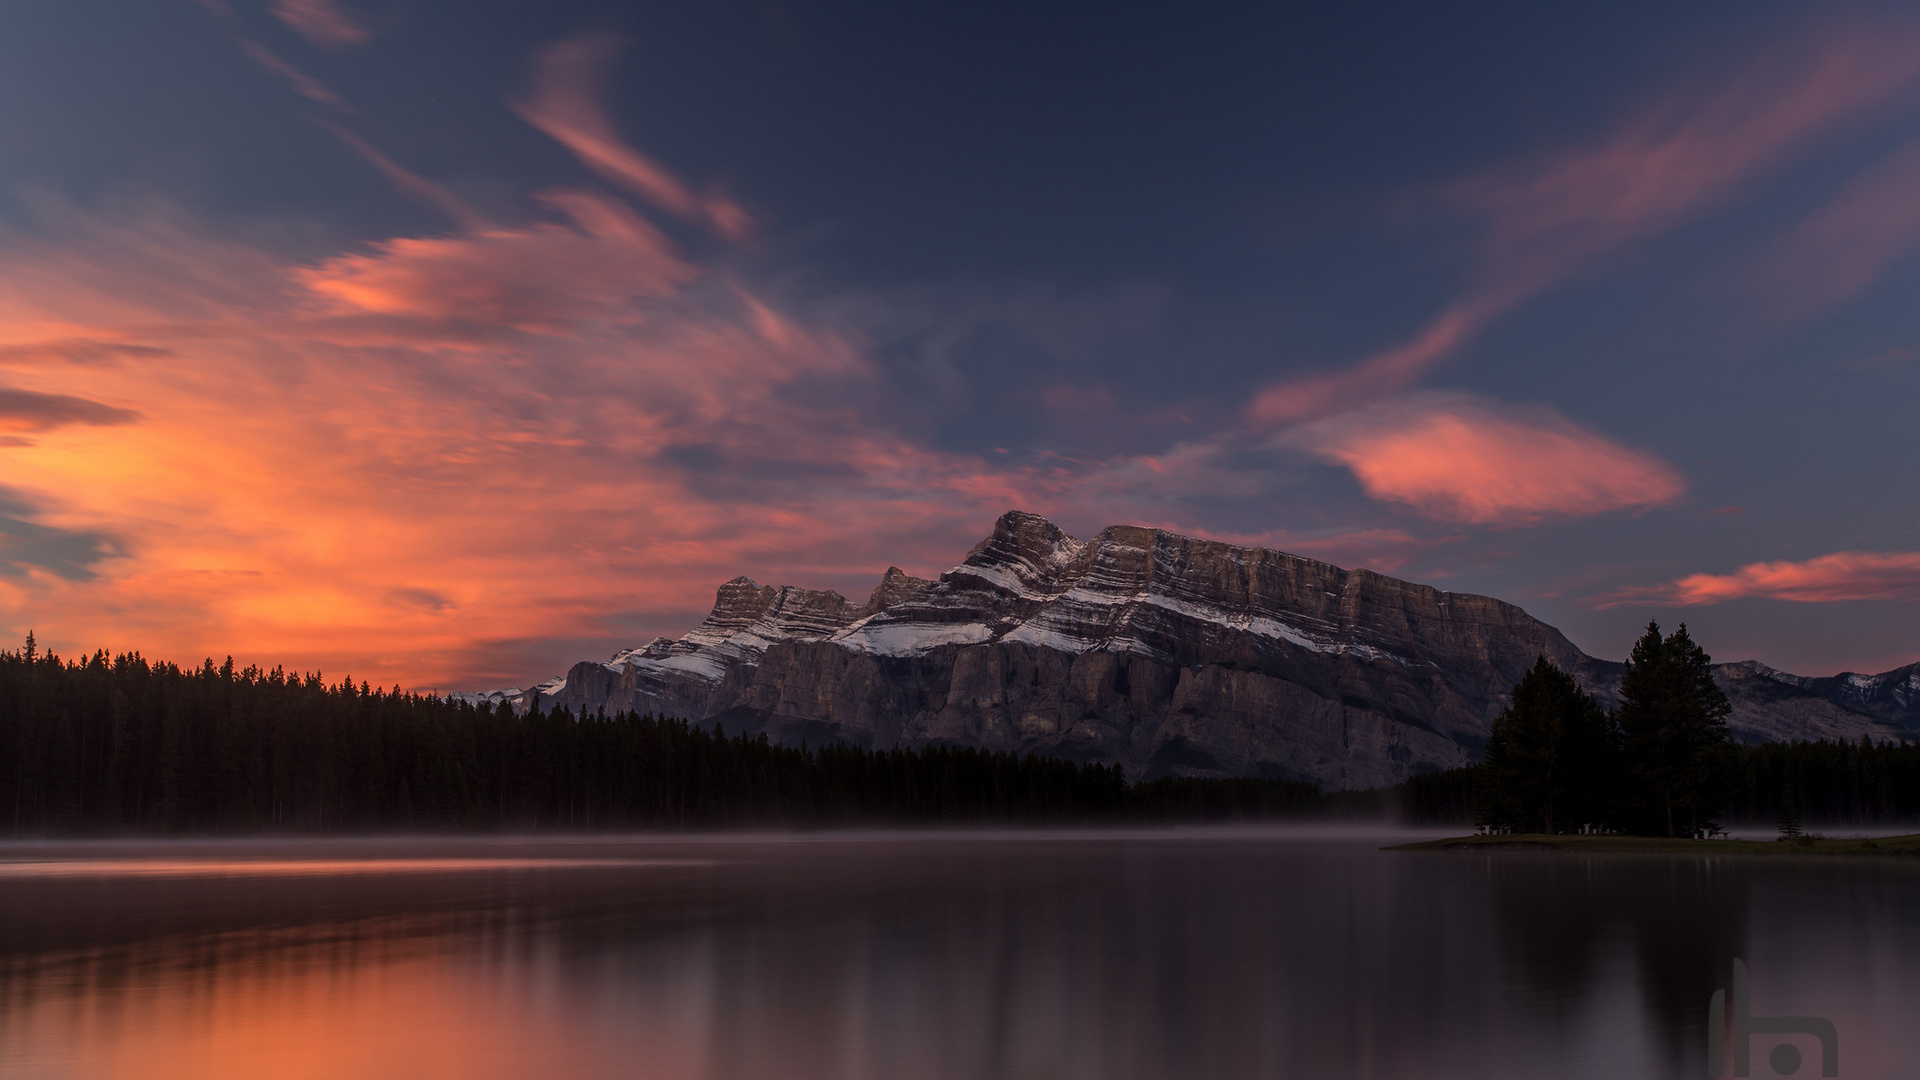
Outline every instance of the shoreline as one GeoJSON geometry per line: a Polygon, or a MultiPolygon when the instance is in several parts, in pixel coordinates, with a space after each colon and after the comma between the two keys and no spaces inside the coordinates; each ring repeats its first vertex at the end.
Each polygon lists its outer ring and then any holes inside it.
{"type": "Polygon", "coordinates": [[[1705,840],[1617,835],[1537,834],[1470,835],[1389,846],[1384,851],[1544,851],[1598,854],[1626,853],[1788,855],[1920,856],[1920,833],[1893,836],[1862,838],[1808,838],[1792,841],[1770,840],[1705,840]]]}

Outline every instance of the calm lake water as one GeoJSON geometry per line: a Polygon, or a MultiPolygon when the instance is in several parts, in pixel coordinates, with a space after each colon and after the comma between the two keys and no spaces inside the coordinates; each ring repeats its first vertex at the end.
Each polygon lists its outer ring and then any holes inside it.
{"type": "MultiPolygon", "coordinates": [[[[1157,832],[564,841],[389,841],[0,847],[0,1078],[865,1078],[1704,1077],[1708,999],[1740,956],[1751,970],[1753,1014],[1823,1015],[1837,1025],[1843,1078],[1920,1075],[1920,867],[1898,860],[1387,853],[1381,834],[1157,832]]],[[[1753,1040],[1752,1076],[1775,1076],[1767,1037],[1753,1040]]],[[[1800,1036],[1800,1076],[1820,1075],[1817,1042],[1800,1036]]]]}

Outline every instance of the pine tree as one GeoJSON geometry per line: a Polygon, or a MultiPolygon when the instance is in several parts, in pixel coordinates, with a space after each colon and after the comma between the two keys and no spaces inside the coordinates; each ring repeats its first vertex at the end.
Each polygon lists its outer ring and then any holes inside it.
{"type": "Polygon", "coordinates": [[[1726,802],[1730,780],[1730,734],[1725,720],[1732,710],[1728,699],[1713,681],[1710,656],[1692,640],[1684,624],[1663,639],[1658,624],[1650,622],[1627,662],[1620,689],[1621,705],[1617,714],[1624,760],[1625,799],[1634,831],[1677,836],[1683,820],[1690,831],[1718,824],[1714,819],[1726,802]]]}
{"type": "Polygon", "coordinates": [[[1780,839],[1790,841],[1799,839],[1803,834],[1801,828],[1797,802],[1789,785],[1783,785],[1781,796],[1779,829],[1780,839]]]}
{"type": "Polygon", "coordinates": [[[1542,655],[1514,688],[1510,705],[1492,726],[1476,790],[1476,816],[1480,824],[1549,833],[1573,825],[1599,822],[1608,816],[1603,803],[1612,768],[1612,735],[1608,717],[1595,698],[1542,655]]]}

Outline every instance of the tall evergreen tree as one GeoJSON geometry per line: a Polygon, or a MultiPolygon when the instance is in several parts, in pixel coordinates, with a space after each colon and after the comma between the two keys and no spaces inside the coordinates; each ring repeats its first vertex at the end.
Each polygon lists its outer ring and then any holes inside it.
{"type": "Polygon", "coordinates": [[[1664,638],[1657,623],[1651,622],[1631,653],[1622,681],[1617,719],[1623,741],[1625,799],[1634,831],[1669,835],[1713,826],[1729,795],[1731,738],[1726,721],[1732,707],[1713,679],[1710,656],[1691,638],[1684,624],[1664,638]]]}
{"type": "Polygon", "coordinates": [[[1476,818],[1480,824],[1528,832],[1547,832],[1604,821],[1608,816],[1604,801],[1612,770],[1613,742],[1609,718],[1596,699],[1542,655],[1514,688],[1510,705],[1492,726],[1475,795],[1476,818]]]}

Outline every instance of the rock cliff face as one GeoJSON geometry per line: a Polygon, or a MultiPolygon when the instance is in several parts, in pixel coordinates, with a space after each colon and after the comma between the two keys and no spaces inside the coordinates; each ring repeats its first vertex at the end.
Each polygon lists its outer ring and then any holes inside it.
{"type": "MultiPolygon", "coordinates": [[[[1611,699],[1622,665],[1587,657],[1556,630],[1498,599],[1450,592],[1263,549],[1246,548],[1121,525],[1081,542],[1036,515],[1012,512],[957,566],[930,583],[891,568],[863,606],[832,592],[763,587],[742,576],[721,586],[711,616],[690,633],[588,663],[515,698],[520,706],[647,711],[724,724],[729,733],[764,732],[777,741],[842,739],[863,746],[959,744],[1124,764],[1132,777],[1169,773],[1287,777],[1338,787],[1372,786],[1474,761],[1512,686],[1540,653],[1611,699]]],[[[1718,675],[1736,703],[1735,728],[1743,738],[1888,736],[1920,706],[1920,665],[1905,680],[1854,688],[1862,705],[1838,699],[1819,683],[1750,664],[1723,666],[1718,675]],[[1899,705],[1890,711],[1866,707],[1881,698],[1899,705]]]]}

